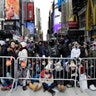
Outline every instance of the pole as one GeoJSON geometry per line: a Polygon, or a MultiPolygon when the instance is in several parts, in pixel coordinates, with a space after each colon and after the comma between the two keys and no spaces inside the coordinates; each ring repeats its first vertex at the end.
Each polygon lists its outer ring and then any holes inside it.
{"type": "Polygon", "coordinates": [[[21,4],[21,16],[22,14],[21,19],[21,28],[22,36],[24,36],[24,10],[23,6],[24,0],[20,0],[22,1],[21,4]]]}

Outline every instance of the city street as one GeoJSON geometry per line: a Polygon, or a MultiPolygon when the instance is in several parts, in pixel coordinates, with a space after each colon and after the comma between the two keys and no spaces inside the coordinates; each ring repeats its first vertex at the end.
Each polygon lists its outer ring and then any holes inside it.
{"type": "MultiPolygon", "coordinates": [[[[34,92],[30,89],[29,88],[25,91],[22,90],[21,87],[18,87],[17,90],[13,90],[13,92],[11,93],[8,91],[1,91],[0,89],[0,96],[53,96],[51,94],[46,91],[47,92],[43,92],[43,89],[39,90],[41,91],[34,92]]],[[[83,92],[80,91],[80,88],[75,88],[77,89],[71,88],[65,88],[67,89],[63,92],[59,92],[55,89],[54,89],[56,92],[55,96],[96,96],[96,91],[92,91],[88,89],[83,92]]]]}
{"type": "Polygon", "coordinates": [[[1,0],[0,3],[0,96],[96,96],[96,0],[1,0]]]}

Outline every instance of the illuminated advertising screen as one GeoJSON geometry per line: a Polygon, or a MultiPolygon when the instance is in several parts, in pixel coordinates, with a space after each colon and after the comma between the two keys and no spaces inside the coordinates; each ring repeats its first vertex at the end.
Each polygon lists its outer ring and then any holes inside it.
{"type": "Polygon", "coordinates": [[[4,9],[5,13],[5,19],[8,20],[18,20],[20,17],[20,11],[19,13],[20,8],[19,4],[19,0],[5,0],[5,11],[4,9]]]}
{"type": "Polygon", "coordinates": [[[27,27],[30,31],[30,34],[34,34],[34,27],[35,27],[33,22],[29,22],[27,23],[27,27]]]}
{"type": "Polygon", "coordinates": [[[58,31],[61,27],[61,12],[58,11],[58,7],[57,6],[54,10],[54,33],[57,33],[58,31]]]}
{"type": "Polygon", "coordinates": [[[58,30],[61,29],[61,24],[57,24],[55,25],[54,26],[54,33],[57,33],[58,30]]]}
{"type": "Polygon", "coordinates": [[[28,2],[28,20],[34,21],[34,2],[28,2]]]}

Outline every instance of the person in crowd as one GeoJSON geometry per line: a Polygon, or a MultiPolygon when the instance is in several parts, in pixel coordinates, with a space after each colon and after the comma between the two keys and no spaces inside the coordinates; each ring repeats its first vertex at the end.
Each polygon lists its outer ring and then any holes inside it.
{"type": "MultiPolygon", "coordinates": [[[[65,79],[64,69],[61,63],[61,60],[60,60],[56,61],[57,62],[53,65],[55,66],[54,69],[54,78],[65,79]]],[[[57,85],[58,90],[62,92],[63,92],[65,88],[65,84],[64,80],[55,80],[55,81],[57,85]]]]}
{"type": "Polygon", "coordinates": [[[44,69],[47,64],[47,59],[42,59],[41,62],[41,71],[44,69]]]}
{"type": "Polygon", "coordinates": [[[74,58],[78,59],[79,58],[81,53],[80,50],[78,42],[74,42],[74,45],[71,51],[71,58],[73,59],[74,58]]]}
{"type": "MultiPolygon", "coordinates": [[[[33,78],[39,78],[41,69],[40,66],[40,61],[41,60],[37,59],[36,58],[35,63],[33,66],[33,72],[34,70],[33,78]]],[[[32,80],[32,83],[37,82],[39,81],[37,80],[32,80]]]]}
{"type": "MultiPolygon", "coordinates": [[[[20,43],[22,47],[21,48],[19,51],[18,55],[19,59],[19,71],[21,71],[21,74],[22,78],[26,78],[27,76],[27,71],[28,73],[27,67],[27,63],[28,51],[26,47],[26,42],[22,42],[20,43]]],[[[21,81],[23,82],[23,88],[22,86],[23,90],[26,90],[27,89],[26,80],[21,81]]]]}
{"type": "Polygon", "coordinates": [[[80,48],[80,53],[81,51],[80,58],[84,58],[88,56],[88,52],[86,44],[83,42],[79,45],[81,45],[80,48]]]}
{"type": "MultiPolygon", "coordinates": [[[[7,59],[6,60],[6,65],[4,65],[4,67],[5,71],[4,71],[6,76],[9,77],[14,77],[14,61],[11,57],[7,59]],[[9,65],[7,64],[7,60],[11,60],[9,65]],[[7,71],[6,73],[6,66],[8,70],[7,71]],[[11,72],[10,70],[11,68],[11,72]]],[[[7,49],[7,51],[8,55],[7,53],[8,56],[12,56],[16,58],[17,58],[17,55],[15,50],[16,46],[15,45],[15,41],[11,41],[10,44],[10,45],[7,49]]],[[[12,86],[13,80],[11,79],[1,79],[2,87],[1,89],[4,90],[10,89],[12,86]]]]}
{"type": "Polygon", "coordinates": [[[49,45],[49,56],[52,57],[58,57],[59,53],[58,48],[57,50],[57,45],[56,45],[54,40],[50,40],[49,45]]]}
{"type": "MultiPolygon", "coordinates": [[[[39,91],[42,88],[42,85],[40,84],[39,80],[35,80],[35,79],[38,79],[40,75],[39,75],[38,71],[39,71],[38,68],[36,67],[36,63],[38,63],[38,61],[36,62],[36,60],[32,60],[32,62],[30,61],[28,59],[29,63],[28,63],[28,66],[30,64],[30,70],[33,71],[31,72],[30,77],[35,78],[31,80],[31,82],[29,84],[29,88],[32,89],[33,91],[39,91]],[[37,72],[36,72],[36,68],[37,68],[37,72]]],[[[38,66],[39,67],[39,66],[38,66]]]]}
{"type": "Polygon", "coordinates": [[[49,57],[50,56],[49,53],[49,46],[48,42],[45,42],[45,57],[49,57]]]}
{"type": "Polygon", "coordinates": [[[68,87],[73,87],[74,85],[74,81],[72,81],[76,79],[78,81],[76,83],[79,88],[78,82],[79,80],[79,72],[77,71],[78,69],[76,66],[75,61],[73,60],[71,60],[68,64],[67,66],[69,67],[66,74],[67,74],[67,77],[66,78],[70,79],[74,79],[70,81],[66,81],[67,88],[68,87]]]}
{"type": "MultiPolygon", "coordinates": [[[[92,62],[87,59],[85,59],[83,63],[84,69],[85,69],[85,73],[88,79],[89,77],[89,79],[92,78],[96,78],[96,66],[93,60],[93,62],[92,62]]],[[[94,79],[92,80],[87,80],[88,88],[91,90],[96,90],[96,80],[94,79]]]]}
{"type": "Polygon", "coordinates": [[[51,93],[52,95],[53,96],[55,95],[55,91],[53,89],[56,85],[56,84],[53,79],[53,75],[49,68],[48,67],[47,65],[44,70],[41,71],[40,76],[40,82],[42,82],[42,87],[43,85],[44,92],[47,91],[51,93]]]}

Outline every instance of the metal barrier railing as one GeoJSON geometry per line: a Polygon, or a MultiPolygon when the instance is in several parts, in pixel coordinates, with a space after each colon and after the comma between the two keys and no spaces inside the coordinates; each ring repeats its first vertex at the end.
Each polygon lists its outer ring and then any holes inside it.
{"type": "MultiPolygon", "coordinates": [[[[17,74],[16,78],[23,80],[28,80],[26,79],[30,80],[29,79],[34,81],[35,80],[44,80],[44,77],[41,77],[41,74],[42,70],[47,70],[45,69],[49,70],[49,71],[53,76],[53,80],[55,81],[59,81],[57,80],[61,81],[62,80],[68,83],[69,80],[69,82],[73,81],[72,83],[74,84],[71,84],[75,87],[76,87],[76,83],[79,77],[79,75],[77,73],[78,69],[77,71],[77,62],[74,58],[74,60],[69,58],[58,58],[44,57],[46,58],[40,57],[27,57],[29,58],[22,57],[18,57],[17,60],[18,63],[17,68],[18,72],[17,70],[17,74]],[[30,69],[30,73],[28,72],[30,69]],[[27,63],[26,61],[27,58],[27,63]],[[20,75],[21,73],[21,77],[20,75]]],[[[47,80],[50,80],[50,78],[47,78],[47,80]]],[[[46,74],[44,71],[44,75],[46,74]]]]}
{"type": "MultiPolygon", "coordinates": [[[[14,65],[15,65],[15,58],[11,56],[0,56],[0,79],[3,86],[5,86],[5,83],[7,84],[7,82],[9,82],[10,81],[11,83],[10,84],[12,84],[12,86],[10,86],[11,89],[10,92],[12,91],[13,88],[13,86],[15,82],[14,69],[15,68],[14,65]],[[4,83],[4,82],[6,82],[4,83]],[[11,81],[12,81],[12,82],[11,81]]],[[[8,86],[9,86],[9,85],[8,86]]],[[[3,88],[2,89],[3,89],[3,88]]]]}
{"type": "MultiPolygon", "coordinates": [[[[26,57],[28,58],[22,57],[18,57],[16,60],[14,57],[6,56],[0,56],[0,65],[1,63],[0,70],[0,79],[12,79],[13,81],[12,88],[13,90],[14,83],[16,87],[17,85],[18,80],[22,80],[23,84],[24,82],[25,84],[26,80],[30,80],[34,82],[37,81],[39,81],[50,80],[50,76],[45,78],[46,77],[43,77],[47,74],[46,71],[43,72],[43,70],[50,70],[48,72],[53,76],[52,80],[57,82],[58,81],[63,81],[69,83],[71,80],[73,84],[72,85],[76,88],[78,80],[80,83],[81,79],[81,75],[84,74],[86,76],[85,80],[96,80],[96,58],[82,58],[79,62],[77,59],[65,58],[61,58],[45,57],[26,57]],[[44,76],[42,76],[42,72],[43,74],[44,76]]],[[[80,84],[80,87],[82,90],[81,86],[80,84]]]]}
{"type": "MultiPolygon", "coordinates": [[[[91,84],[92,82],[94,86],[94,82],[96,85],[95,81],[96,83],[96,58],[82,58],[81,62],[80,60],[80,65],[78,65],[79,67],[79,75],[80,73],[79,78],[80,82],[84,83],[83,82],[85,79],[86,83],[85,85],[87,89],[88,87],[89,89],[90,84],[88,82],[92,81],[91,84]],[[83,78],[82,76],[83,74],[83,78]]],[[[81,83],[80,85],[81,85],[80,87],[83,92],[84,88],[83,90],[84,85],[83,87],[81,83]]]]}

